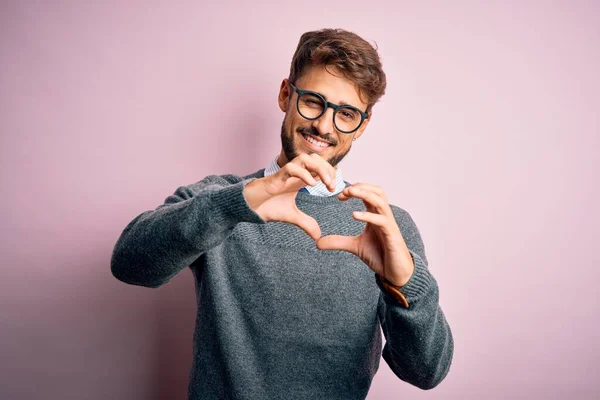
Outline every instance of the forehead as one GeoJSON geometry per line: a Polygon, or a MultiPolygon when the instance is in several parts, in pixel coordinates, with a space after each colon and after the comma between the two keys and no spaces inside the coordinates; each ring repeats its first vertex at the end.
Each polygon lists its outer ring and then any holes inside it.
{"type": "Polygon", "coordinates": [[[319,66],[308,66],[297,81],[296,86],[304,90],[309,90],[317,92],[325,96],[328,101],[337,104],[349,104],[364,110],[367,105],[361,98],[358,85],[346,78],[332,67],[319,66]]]}

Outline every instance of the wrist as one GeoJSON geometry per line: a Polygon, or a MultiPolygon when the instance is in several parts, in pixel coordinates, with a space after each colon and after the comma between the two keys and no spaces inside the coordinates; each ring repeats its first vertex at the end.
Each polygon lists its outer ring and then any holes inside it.
{"type": "Polygon", "coordinates": [[[391,273],[387,273],[385,279],[391,284],[397,287],[401,287],[407,284],[410,279],[414,273],[415,269],[414,261],[411,255],[407,248],[406,253],[406,259],[401,263],[402,267],[400,271],[395,272],[391,273]]]}
{"type": "Polygon", "coordinates": [[[257,178],[259,179],[254,179],[245,185],[243,192],[243,194],[250,208],[256,211],[264,202],[268,200],[271,196],[264,188],[264,178],[257,178]]]}

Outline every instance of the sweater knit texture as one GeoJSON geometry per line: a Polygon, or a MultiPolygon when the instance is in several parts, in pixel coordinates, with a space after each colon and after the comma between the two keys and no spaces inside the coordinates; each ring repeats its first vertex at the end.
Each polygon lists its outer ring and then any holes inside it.
{"type": "MultiPolygon", "coordinates": [[[[188,399],[365,399],[382,357],[399,379],[423,389],[433,388],[445,378],[452,360],[454,343],[450,328],[439,305],[439,288],[430,271],[419,231],[408,212],[394,205],[390,205],[415,265],[413,277],[400,289],[410,304],[407,309],[385,291],[367,265],[355,255],[341,250],[318,250],[313,239],[297,226],[282,222],[266,222],[247,204],[243,191],[246,184],[265,175],[262,169],[247,176],[211,175],[195,183],[180,187],[155,209],[142,212],[127,225],[115,245],[111,260],[111,271],[116,278],[129,284],[156,288],[166,283],[184,268],[191,268],[195,281],[198,308],[193,343],[193,360],[188,389],[188,399]],[[386,344],[382,349],[382,333],[386,344]]],[[[364,201],[354,198],[341,202],[336,196],[322,197],[299,191],[296,197],[297,208],[316,219],[324,235],[335,234],[354,236],[361,233],[366,224],[352,218],[352,211],[365,211],[364,201]]]]}

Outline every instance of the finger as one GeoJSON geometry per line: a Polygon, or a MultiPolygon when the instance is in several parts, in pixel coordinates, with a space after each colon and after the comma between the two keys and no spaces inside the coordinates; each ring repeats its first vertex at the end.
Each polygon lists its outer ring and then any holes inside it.
{"type": "Polygon", "coordinates": [[[319,156],[315,154],[312,156],[305,154],[301,154],[300,156],[295,158],[293,161],[299,163],[301,167],[305,168],[312,173],[314,172],[320,176],[322,182],[331,190],[335,190],[335,179],[331,179],[331,174],[328,170],[327,166],[333,168],[330,164],[319,156]]]}
{"type": "Polygon", "coordinates": [[[318,240],[321,236],[321,231],[320,227],[315,219],[304,213],[298,210],[294,211],[288,221],[304,230],[314,241],[318,240]]]}
{"type": "Polygon", "coordinates": [[[296,164],[288,163],[287,171],[288,175],[296,177],[301,179],[307,184],[313,186],[317,184],[316,180],[309,171],[296,164]]]}
{"type": "Polygon", "coordinates": [[[353,186],[346,187],[337,197],[342,201],[349,199],[347,198],[353,197],[362,199],[368,211],[375,211],[378,213],[388,216],[393,215],[390,206],[385,198],[367,188],[351,185],[353,186]]]}
{"type": "Polygon", "coordinates": [[[360,183],[360,182],[352,185],[352,186],[366,189],[376,193],[377,194],[382,198],[386,198],[386,195],[384,189],[379,186],[373,184],[365,183],[360,183]]]}
{"type": "Polygon", "coordinates": [[[358,242],[357,237],[354,236],[352,237],[340,235],[330,235],[322,237],[318,240],[316,244],[318,249],[323,250],[343,250],[358,255],[358,242]]]}
{"type": "Polygon", "coordinates": [[[321,165],[323,165],[326,171],[329,175],[330,176],[333,187],[334,189],[335,187],[335,183],[337,171],[336,170],[329,162],[319,155],[315,153],[312,153],[311,156],[321,165]]]}
{"type": "Polygon", "coordinates": [[[380,228],[383,233],[388,234],[393,234],[393,229],[397,228],[395,221],[386,216],[377,213],[356,211],[351,214],[355,219],[364,222],[369,223],[376,226],[380,228]],[[394,226],[390,225],[392,220],[394,222],[394,226]]]}
{"type": "Polygon", "coordinates": [[[364,183],[355,183],[350,186],[345,188],[345,189],[356,188],[363,190],[363,189],[375,193],[381,197],[386,202],[388,201],[387,200],[385,192],[381,187],[375,185],[364,183]]]}

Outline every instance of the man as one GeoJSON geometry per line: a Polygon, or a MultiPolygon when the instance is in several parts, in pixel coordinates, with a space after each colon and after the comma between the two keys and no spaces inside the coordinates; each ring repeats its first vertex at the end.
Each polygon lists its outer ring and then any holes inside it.
{"type": "Polygon", "coordinates": [[[446,377],[453,355],[453,337],[438,302],[439,292],[436,281],[429,271],[420,233],[408,212],[387,202],[383,188],[367,183],[350,184],[342,179],[340,162],[371,121],[373,105],[385,92],[385,78],[376,49],[358,36],[347,31],[327,29],[303,34],[294,55],[289,77],[281,83],[278,102],[285,115],[281,130],[282,152],[265,168],[243,177],[234,175],[208,176],[197,183],[180,187],[154,210],[143,212],[127,225],[115,246],[111,262],[112,274],[123,282],[151,287],[160,287],[188,265],[193,271],[198,299],[198,311],[189,388],[189,399],[365,399],[381,356],[400,379],[423,389],[433,388],[446,377]],[[383,352],[380,325],[386,340],[383,352]]]}

